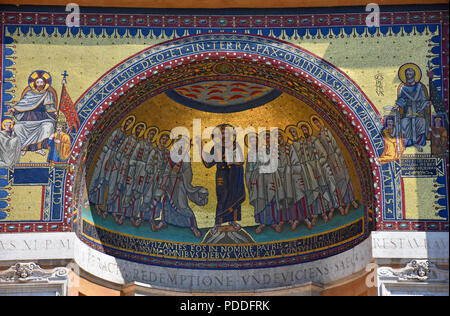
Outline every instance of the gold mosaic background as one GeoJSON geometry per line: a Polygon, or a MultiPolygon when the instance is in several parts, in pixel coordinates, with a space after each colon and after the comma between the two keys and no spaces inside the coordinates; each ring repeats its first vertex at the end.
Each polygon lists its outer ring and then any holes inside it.
{"type": "MultiPolygon", "coordinates": [[[[193,124],[194,119],[201,119],[201,128],[214,127],[224,122],[245,129],[252,126],[256,130],[260,127],[280,127],[284,129],[289,125],[296,125],[298,121],[310,121],[310,116],[318,114],[304,103],[292,96],[285,94],[262,106],[242,112],[232,113],[207,113],[181,105],[168,97],[163,93],[148,100],[129,114],[136,116],[136,122],[144,121],[148,126],[157,126],[162,130],[170,130],[175,127],[182,126],[189,130],[192,138],[193,124]]],[[[200,185],[206,187],[209,192],[208,205],[201,207],[190,202],[191,207],[195,213],[199,228],[214,226],[215,212],[217,201],[215,193],[215,176],[216,168],[206,169],[201,162],[192,162],[193,176],[193,186],[200,185]]],[[[247,198],[242,205],[242,219],[240,223],[244,226],[256,225],[253,215],[254,211],[247,198]]],[[[357,176],[353,165],[349,164],[349,170],[353,183],[357,200],[361,201],[361,193],[357,176]]],[[[336,135],[335,136],[347,161],[352,161],[349,154],[336,135]]],[[[88,174],[88,182],[92,175],[93,167],[88,174]]],[[[123,119],[112,131],[121,126],[123,119]]],[[[313,130],[314,135],[317,136],[317,130],[313,130]]],[[[332,130],[327,124],[328,129],[332,130]]]]}
{"type": "MultiPolygon", "coordinates": [[[[15,69],[16,89],[14,101],[18,101],[22,92],[27,85],[28,77],[34,70],[46,70],[52,75],[54,86],[60,98],[61,84],[61,73],[65,70],[69,73],[67,89],[74,102],[104,73],[128,57],[150,46],[166,41],[171,38],[111,38],[82,37],[74,36],[54,37],[18,36],[19,29],[12,34],[5,32],[15,40],[15,69]]],[[[398,68],[403,64],[409,62],[417,63],[423,72],[422,81],[427,85],[426,68],[430,38],[438,34],[427,31],[417,35],[361,37],[357,36],[300,40],[286,39],[287,41],[299,46],[325,59],[346,73],[364,92],[383,116],[383,106],[393,105],[396,99],[397,87],[400,83],[397,76],[398,68]],[[380,77],[380,73],[382,77],[381,84],[381,92],[376,90],[376,76],[380,77]]],[[[406,219],[441,219],[430,212],[424,210],[431,210],[426,197],[419,194],[418,189],[425,194],[431,194],[432,184],[430,180],[407,179],[405,183],[406,219]]],[[[11,201],[11,216],[6,220],[35,220],[40,217],[40,203],[43,191],[34,188],[26,189],[15,186],[11,201]]],[[[286,113],[285,119],[289,117],[286,109],[295,110],[289,104],[295,101],[284,94],[273,105],[286,113]]],[[[43,163],[47,158],[34,153],[27,153],[21,159],[21,163],[43,163]]],[[[136,110],[137,116],[149,106],[168,101],[159,96],[147,102],[141,109],[136,110]]],[[[266,120],[277,120],[279,126],[284,124],[283,117],[278,117],[276,111],[271,111],[266,120]]],[[[411,146],[404,154],[415,154],[415,149],[411,146]]],[[[214,115],[200,116],[206,120],[213,120],[214,115]]],[[[226,120],[233,124],[233,113],[226,120]]],[[[424,153],[430,152],[429,144],[424,149],[424,153]]],[[[196,174],[194,182],[199,180],[200,174],[196,174]]],[[[196,115],[192,111],[185,118],[196,115]]],[[[170,122],[170,114],[166,119],[170,122]]]]}

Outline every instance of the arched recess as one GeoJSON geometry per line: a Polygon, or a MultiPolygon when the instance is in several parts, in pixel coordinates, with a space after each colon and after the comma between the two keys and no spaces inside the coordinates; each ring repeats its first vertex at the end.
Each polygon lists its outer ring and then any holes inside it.
{"type": "MultiPolygon", "coordinates": [[[[281,41],[259,36],[220,33],[187,37],[165,42],[140,52],[117,65],[90,87],[77,101],[77,105],[81,126],[74,138],[72,155],[69,162],[72,166],[65,179],[65,193],[64,209],[67,217],[73,212],[79,188],[83,186],[84,165],[89,162],[98,150],[102,140],[118,122],[124,118],[128,113],[148,99],[159,94],[184,85],[209,80],[236,80],[256,83],[281,90],[301,100],[321,114],[328,124],[338,131],[351,155],[356,167],[362,188],[367,222],[364,236],[354,242],[327,252],[327,256],[347,250],[366,238],[369,232],[381,218],[382,210],[383,183],[380,171],[375,162],[375,158],[379,156],[383,149],[383,141],[380,135],[382,126],[377,111],[359,87],[344,73],[329,63],[301,48],[281,41]],[[213,67],[219,63],[228,63],[234,66],[234,71],[219,73],[213,67]]],[[[389,173],[382,175],[389,178],[389,173]]],[[[290,263],[302,262],[294,260],[290,263]]]]}

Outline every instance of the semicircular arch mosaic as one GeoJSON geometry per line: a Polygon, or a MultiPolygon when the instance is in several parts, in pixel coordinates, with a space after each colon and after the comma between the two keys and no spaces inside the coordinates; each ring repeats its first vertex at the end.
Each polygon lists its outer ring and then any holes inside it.
{"type": "MultiPolygon", "coordinates": [[[[85,204],[78,218],[78,234],[83,241],[110,254],[132,260],[167,266],[207,268],[244,268],[265,267],[304,262],[328,256],[350,248],[366,238],[370,229],[375,201],[374,196],[371,152],[373,142],[362,129],[352,109],[359,103],[371,104],[349,79],[324,61],[295,47],[261,37],[222,35],[188,37],[152,48],[132,57],[105,75],[78,102],[82,123],[72,159],[85,159],[83,173],[87,179],[85,204]],[[177,142],[152,135],[149,141],[131,133],[120,133],[130,114],[160,131],[169,131],[178,125],[194,131],[197,118],[208,126],[227,124],[234,127],[263,126],[281,128],[279,148],[287,159],[298,166],[298,175],[288,189],[278,185],[286,180],[283,168],[265,178],[251,177],[248,162],[229,169],[236,173],[225,176],[222,164],[213,167],[203,162],[174,163],[168,152],[177,142]],[[323,126],[311,125],[305,132],[299,124],[313,116],[321,117],[323,126]],[[339,155],[321,160],[320,155],[330,156],[320,140],[320,136],[327,146],[335,146],[339,155]],[[345,169],[338,181],[329,175],[340,168],[345,169]],[[307,159],[317,160],[307,169],[307,159]],[[296,125],[296,135],[287,126],[296,125]],[[254,198],[259,194],[269,196],[273,198],[254,198]],[[292,56],[283,58],[279,50],[292,56]],[[155,167],[151,172],[147,166],[151,162],[155,167]],[[230,50],[219,50],[225,44],[230,50]],[[115,159],[104,159],[115,154],[115,159]],[[344,101],[344,95],[352,101],[344,101]],[[341,87],[338,94],[335,86],[341,87]],[[113,153],[112,148],[122,153],[113,153]]],[[[190,148],[195,151],[195,138],[191,137],[190,148]]],[[[374,109],[368,108],[369,117],[374,118],[374,109]]],[[[245,156],[250,147],[241,145],[245,156]]],[[[280,165],[287,163],[281,158],[280,165]]]]}

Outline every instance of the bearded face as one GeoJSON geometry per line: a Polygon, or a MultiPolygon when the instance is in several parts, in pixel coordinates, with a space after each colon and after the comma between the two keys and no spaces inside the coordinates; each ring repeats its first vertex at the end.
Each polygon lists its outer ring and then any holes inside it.
{"type": "Polygon", "coordinates": [[[162,137],[161,135],[160,141],[160,145],[164,146],[166,145],[168,140],[169,140],[169,136],[167,135],[163,135],[162,137]]]}
{"type": "Polygon", "coordinates": [[[302,131],[305,137],[305,138],[309,138],[310,136],[308,128],[304,126],[302,126],[302,131]]]}
{"type": "Polygon", "coordinates": [[[124,125],[123,127],[125,131],[132,123],[133,121],[133,119],[127,119],[129,120],[125,121],[124,125]]]}
{"type": "Polygon", "coordinates": [[[291,134],[295,141],[296,140],[298,139],[298,134],[296,129],[294,128],[292,128],[289,130],[291,134]]]}
{"type": "Polygon", "coordinates": [[[148,142],[152,142],[154,137],[156,133],[154,130],[151,130],[148,135],[148,142]]]}
{"type": "Polygon", "coordinates": [[[45,85],[45,81],[43,79],[39,78],[37,80],[36,78],[35,84],[36,90],[41,91],[44,89],[45,85]]]}
{"type": "Polygon", "coordinates": [[[136,127],[135,134],[136,138],[137,136],[138,138],[141,133],[144,127],[141,125],[140,125],[136,127]]]}
{"type": "Polygon", "coordinates": [[[411,68],[408,68],[405,72],[406,79],[408,83],[413,83],[415,80],[415,70],[411,68]]]}
{"type": "Polygon", "coordinates": [[[319,130],[322,128],[320,121],[317,119],[313,119],[313,121],[316,126],[319,130]]]}

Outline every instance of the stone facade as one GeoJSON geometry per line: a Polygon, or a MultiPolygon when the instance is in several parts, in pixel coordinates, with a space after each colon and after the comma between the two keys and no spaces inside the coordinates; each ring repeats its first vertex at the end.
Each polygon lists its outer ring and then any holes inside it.
{"type": "Polygon", "coordinates": [[[81,20],[69,21],[79,7],[70,13],[63,7],[0,7],[0,65],[1,73],[0,111],[0,295],[88,296],[92,295],[125,296],[187,295],[198,296],[416,296],[448,296],[449,255],[448,212],[448,8],[440,5],[406,6],[385,6],[381,12],[345,5],[325,8],[188,11],[81,7],[81,20]],[[233,152],[241,148],[244,161],[229,163],[194,158],[212,138],[209,128],[234,128],[233,152]],[[269,147],[269,138],[277,139],[277,151],[270,156],[280,165],[266,176],[258,173],[263,165],[250,161],[250,132],[238,143],[238,129],[263,126],[277,128],[253,142],[254,148],[269,147]],[[172,150],[181,138],[192,145],[193,161],[175,161],[172,150]],[[188,131],[185,138],[172,137],[179,126],[188,131]],[[380,23],[373,27],[370,16],[380,23]]]}
{"type": "Polygon", "coordinates": [[[213,271],[152,267],[115,258],[88,247],[78,239],[74,233],[42,234],[18,234],[0,235],[0,244],[3,248],[0,265],[5,268],[0,275],[1,292],[7,294],[17,285],[21,284],[21,293],[43,292],[61,295],[86,292],[92,286],[97,288],[97,294],[148,295],[194,294],[203,295],[347,295],[414,295],[448,295],[448,241],[446,233],[399,232],[373,232],[371,237],[359,245],[348,251],[326,259],[286,267],[258,270],[237,270],[213,271]],[[44,264],[55,260],[60,262],[61,268],[42,270],[36,262],[44,264]],[[392,252],[393,246],[408,250],[392,252]],[[334,289],[347,288],[344,292],[336,293],[334,289]],[[75,274],[69,279],[68,270],[75,274]],[[57,257],[54,252],[56,246],[59,249],[57,257]],[[7,268],[11,262],[19,262],[7,268]],[[30,251],[31,243],[36,246],[30,251]],[[57,284],[60,290],[54,290],[57,284]]]}

